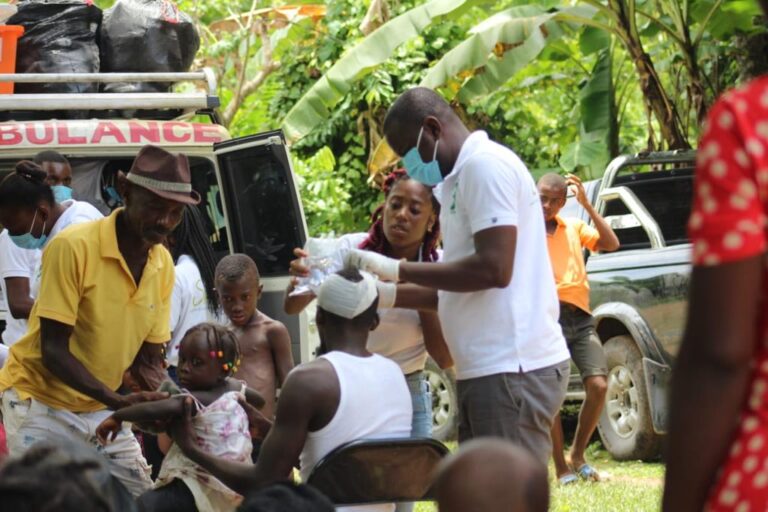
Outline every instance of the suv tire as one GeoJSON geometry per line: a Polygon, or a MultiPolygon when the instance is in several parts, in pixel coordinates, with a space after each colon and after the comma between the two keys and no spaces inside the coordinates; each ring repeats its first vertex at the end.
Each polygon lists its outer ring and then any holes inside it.
{"type": "Polygon", "coordinates": [[[632,337],[624,335],[611,338],[604,345],[608,369],[608,387],[605,404],[598,426],[602,442],[615,460],[651,460],[659,457],[662,438],[654,431],[642,362],[642,355],[632,337]]]}
{"type": "Polygon", "coordinates": [[[433,428],[432,437],[440,441],[456,440],[458,424],[458,405],[455,379],[451,371],[442,370],[432,358],[428,358],[425,367],[425,376],[429,385],[432,401],[432,422],[433,428]]]}

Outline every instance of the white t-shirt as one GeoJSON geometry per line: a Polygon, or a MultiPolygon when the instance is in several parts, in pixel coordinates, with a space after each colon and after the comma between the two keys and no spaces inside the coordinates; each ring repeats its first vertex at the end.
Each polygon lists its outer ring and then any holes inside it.
{"type": "Polygon", "coordinates": [[[185,333],[193,326],[208,321],[208,310],[207,297],[200,272],[194,260],[189,255],[181,255],[175,267],[175,282],[172,296],[170,326],[172,337],[166,352],[166,357],[169,365],[178,366],[178,354],[180,343],[185,333]]]}
{"type": "MultiPolygon", "coordinates": [[[[340,400],[334,416],[326,426],[317,431],[308,433],[300,458],[302,480],[306,482],[315,466],[328,453],[342,444],[359,439],[406,438],[410,436],[411,429],[412,407],[411,397],[404,376],[396,364],[388,359],[375,354],[369,357],[358,357],[341,351],[332,351],[320,357],[329,362],[333,367],[339,382],[340,400]]],[[[340,507],[336,510],[347,512],[385,512],[394,510],[394,504],[379,504],[366,506],[340,507]]]]}
{"type": "Polygon", "coordinates": [[[524,164],[513,151],[490,140],[485,132],[479,131],[471,134],[462,147],[453,171],[434,192],[441,205],[440,221],[444,242],[443,260],[447,263],[475,255],[474,234],[489,228],[504,226],[517,226],[517,237],[512,280],[506,288],[467,293],[439,291],[439,315],[446,340],[454,360],[457,379],[470,379],[501,373],[527,372],[560,363],[570,358],[558,321],[559,307],[547,249],[545,227],[539,196],[533,179],[524,164]]]}
{"type": "MultiPolygon", "coordinates": [[[[59,233],[69,226],[103,218],[101,212],[88,202],[70,199],[59,203],[67,208],[64,211],[54,225],[46,240],[46,245],[59,233]]],[[[38,294],[40,285],[41,263],[39,260],[34,273],[34,278],[31,284],[30,292],[32,297],[36,298],[38,294]]]]}
{"type": "MultiPolygon", "coordinates": [[[[399,308],[378,309],[380,320],[379,326],[370,333],[367,345],[367,350],[391,359],[399,365],[404,374],[409,374],[424,369],[427,357],[420,317],[417,311],[399,308]]],[[[368,233],[352,233],[339,238],[339,251],[358,248],[366,239],[368,233]]]]}
{"type": "Polygon", "coordinates": [[[0,278],[2,278],[2,292],[3,298],[8,308],[6,318],[6,327],[2,334],[2,340],[5,345],[11,346],[25,334],[27,329],[27,319],[15,319],[11,316],[7,293],[6,278],[26,278],[30,280],[30,295],[31,293],[32,278],[35,274],[35,269],[39,264],[41,256],[41,251],[23,249],[15,245],[11,239],[6,229],[0,233],[0,278]]]}

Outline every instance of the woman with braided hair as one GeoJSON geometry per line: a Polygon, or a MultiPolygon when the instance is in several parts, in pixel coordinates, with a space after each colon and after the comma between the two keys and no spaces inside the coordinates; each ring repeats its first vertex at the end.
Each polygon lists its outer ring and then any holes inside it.
{"type": "MultiPolygon", "coordinates": [[[[398,169],[387,177],[383,185],[385,200],[373,214],[372,225],[367,233],[355,233],[342,236],[339,241],[340,251],[355,248],[379,253],[389,257],[411,261],[436,262],[439,258],[438,244],[440,239],[439,218],[439,205],[433,196],[430,188],[408,177],[404,170],[398,169]]],[[[432,429],[432,413],[431,398],[423,372],[428,354],[443,368],[450,368],[453,363],[445,343],[440,325],[436,314],[396,308],[379,310],[380,324],[370,335],[367,347],[369,351],[388,357],[399,364],[406,377],[413,400],[412,437],[430,437],[432,429]]],[[[300,295],[292,297],[286,294],[285,309],[288,314],[297,314],[313,300],[314,295],[300,295]]],[[[296,278],[308,275],[308,269],[302,260],[309,255],[301,249],[294,252],[300,258],[291,263],[291,272],[296,278]]]]}

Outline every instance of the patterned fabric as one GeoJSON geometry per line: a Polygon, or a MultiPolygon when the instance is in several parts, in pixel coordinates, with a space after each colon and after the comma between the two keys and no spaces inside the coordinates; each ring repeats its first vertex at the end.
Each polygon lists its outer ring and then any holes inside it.
{"type": "MultiPolygon", "coordinates": [[[[224,394],[207,407],[196,401],[198,412],[193,421],[198,443],[201,449],[217,457],[238,462],[250,462],[252,443],[248,428],[248,417],[237,399],[243,393],[234,391],[224,394]]],[[[168,484],[175,479],[183,480],[194,496],[197,508],[200,512],[220,512],[233,511],[240,503],[243,497],[230,489],[204,469],[187,458],[174,443],[165,458],[156,483],[156,488],[168,484]]]]}
{"type": "MultiPolygon", "coordinates": [[[[688,226],[694,247],[693,263],[700,266],[712,266],[741,260],[763,254],[766,249],[766,214],[768,210],[768,76],[728,93],[712,108],[698,154],[694,206],[688,226]]],[[[756,512],[768,510],[768,347],[766,334],[767,320],[762,317],[758,330],[760,338],[756,341],[753,359],[754,371],[735,438],[707,506],[708,511],[756,512]]],[[[768,281],[763,288],[768,289],[768,281]]]]}

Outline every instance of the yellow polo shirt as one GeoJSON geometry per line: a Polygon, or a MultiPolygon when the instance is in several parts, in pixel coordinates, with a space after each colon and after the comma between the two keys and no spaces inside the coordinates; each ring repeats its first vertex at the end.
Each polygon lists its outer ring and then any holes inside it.
{"type": "Polygon", "coordinates": [[[42,362],[40,334],[40,318],[50,319],[74,327],[69,342],[70,351],[97,379],[113,390],[120,388],[124,371],[130,366],[143,343],[164,343],[170,340],[169,324],[171,296],[174,284],[174,266],[171,256],[163,246],[157,244],[151,249],[138,287],[118,247],[116,235],[116,220],[120,209],[103,219],[73,226],[54,237],[43,252],[40,291],[30,315],[27,334],[11,347],[8,359],[0,374],[0,391],[13,387],[22,399],[31,397],[51,407],[74,412],[91,412],[104,409],[105,405],[73,389],[49,372],[42,362]]]}
{"type": "Polygon", "coordinates": [[[590,312],[589,295],[589,287],[583,254],[584,248],[594,251],[600,238],[599,233],[580,219],[566,219],[556,216],[557,227],[554,233],[547,235],[548,250],[556,283],[558,296],[560,301],[574,305],[586,312],[590,312]]]}

